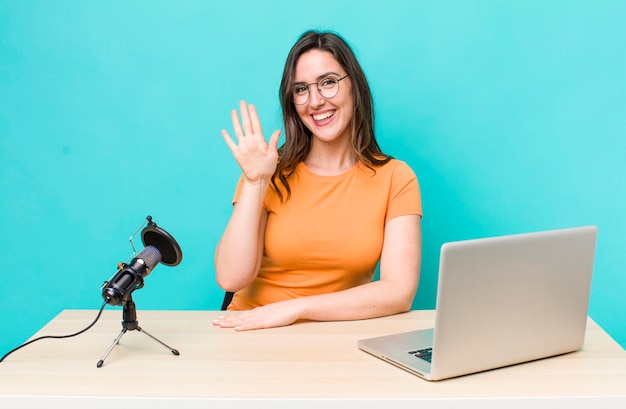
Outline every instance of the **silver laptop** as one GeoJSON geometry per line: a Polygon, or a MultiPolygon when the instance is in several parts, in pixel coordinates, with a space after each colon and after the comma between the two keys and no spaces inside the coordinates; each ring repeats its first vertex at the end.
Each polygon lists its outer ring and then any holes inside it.
{"type": "Polygon", "coordinates": [[[440,380],[479,372],[576,351],[583,347],[597,235],[597,226],[586,226],[573,228],[444,243],[441,250],[434,328],[358,340],[358,348],[427,380],[440,380]]]}

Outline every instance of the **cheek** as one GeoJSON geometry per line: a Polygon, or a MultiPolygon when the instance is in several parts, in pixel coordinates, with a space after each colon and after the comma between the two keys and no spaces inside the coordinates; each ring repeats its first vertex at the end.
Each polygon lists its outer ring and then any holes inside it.
{"type": "Polygon", "coordinates": [[[296,106],[296,112],[301,121],[303,121],[305,124],[309,116],[306,113],[306,108],[305,108],[301,106],[296,106]]]}
{"type": "Polygon", "coordinates": [[[350,107],[350,108],[354,109],[354,100],[353,95],[351,87],[346,97],[347,103],[350,107]]]}
{"type": "Polygon", "coordinates": [[[341,98],[335,102],[339,105],[344,109],[349,111],[353,111],[354,107],[354,101],[352,89],[351,87],[347,87],[347,89],[340,89],[340,92],[337,97],[341,98]]]}

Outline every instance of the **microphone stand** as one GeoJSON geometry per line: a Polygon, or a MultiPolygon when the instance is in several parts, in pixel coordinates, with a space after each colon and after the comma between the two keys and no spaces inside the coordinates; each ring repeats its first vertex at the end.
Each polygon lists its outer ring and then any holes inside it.
{"type": "Polygon", "coordinates": [[[136,330],[144,333],[171,351],[172,354],[176,356],[180,355],[179,351],[170,347],[141,328],[137,320],[136,308],[130,292],[124,298],[122,301],[123,309],[123,314],[122,329],[102,358],[98,361],[97,366],[99,368],[103,366],[104,361],[116,345],[118,345],[121,338],[128,330],[136,330]]]}

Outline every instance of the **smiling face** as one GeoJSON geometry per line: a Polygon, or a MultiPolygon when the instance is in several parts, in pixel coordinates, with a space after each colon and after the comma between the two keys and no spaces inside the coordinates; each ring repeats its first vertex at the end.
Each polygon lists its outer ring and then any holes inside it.
{"type": "Polygon", "coordinates": [[[295,105],[299,117],[316,139],[329,143],[344,141],[349,143],[351,137],[350,132],[350,124],[354,114],[354,106],[351,89],[352,85],[349,76],[338,82],[339,86],[337,94],[330,98],[324,98],[320,93],[316,84],[322,79],[329,77],[338,80],[347,74],[346,70],[341,66],[330,52],[313,49],[301,55],[296,65],[293,81],[296,85],[301,87],[309,84],[309,97],[306,103],[299,105],[295,105]]]}

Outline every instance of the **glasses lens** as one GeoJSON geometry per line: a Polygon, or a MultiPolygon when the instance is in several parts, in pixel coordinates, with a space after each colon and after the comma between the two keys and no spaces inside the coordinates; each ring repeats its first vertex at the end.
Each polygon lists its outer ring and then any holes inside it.
{"type": "Polygon", "coordinates": [[[330,98],[334,97],[337,93],[339,88],[339,83],[337,79],[332,77],[328,77],[323,79],[318,82],[318,89],[321,95],[325,98],[330,98]]]}
{"type": "Polygon", "coordinates": [[[304,85],[298,85],[293,88],[293,99],[294,103],[299,105],[304,104],[308,101],[309,95],[309,90],[308,86],[304,85]]]}

